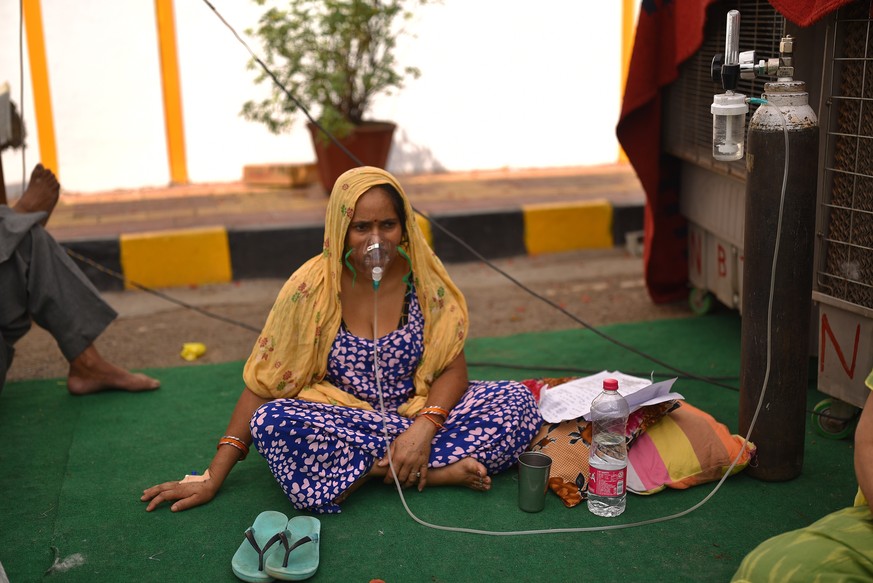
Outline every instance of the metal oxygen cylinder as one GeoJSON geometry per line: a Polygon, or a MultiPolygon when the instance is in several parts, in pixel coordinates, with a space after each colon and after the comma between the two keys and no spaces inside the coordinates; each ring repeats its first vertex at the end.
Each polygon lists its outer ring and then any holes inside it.
{"type": "Polygon", "coordinates": [[[747,142],[747,171],[745,207],[739,427],[742,435],[748,431],[761,394],[767,363],[768,308],[772,265],[786,158],[784,123],[788,134],[788,172],[772,301],[770,370],[765,399],[750,439],[757,445],[757,463],[745,470],[754,477],[767,481],[789,480],[800,474],[802,468],[806,413],[806,397],[810,356],[810,332],[819,130],[816,115],[809,105],[805,82],[794,81],[790,57],[785,59],[788,38],[783,40],[781,60],[787,64],[776,82],[766,83],[763,98],[770,104],[759,107],[750,121],[747,142]]]}

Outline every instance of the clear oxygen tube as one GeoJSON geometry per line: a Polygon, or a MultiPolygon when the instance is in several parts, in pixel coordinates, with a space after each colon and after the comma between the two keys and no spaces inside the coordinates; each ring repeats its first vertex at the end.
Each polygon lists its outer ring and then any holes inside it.
{"type": "Polygon", "coordinates": [[[373,345],[373,371],[379,402],[379,410],[381,415],[383,435],[385,441],[390,470],[396,484],[405,508],[410,515],[414,517],[406,504],[393,461],[391,451],[391,445],[392,441],[388,433],[380,370],[378,342],[379,338],[378,327],[378,292],[384,272],[394,255],[394,249],[391,243],[383,240],[377,235],[372,235],[365,241],[360,250],[364,266],[371,276],[373,288],[373,333],[372,337],[373,345]]]}
{"type": "MultiPolygon", "coordinates": [[[[728,477],[732,475],[734,468],[743,454],[755,426],[764,401],[771,370],[772,348],[772,310],[776,268],[778,261],[783,212],[786,193],[789,164],[789,140],[786,120],[781,110],[762,99],[753,98],[751,102],[774,108],[780,115],[785,141],[785,161],[777,222],[776,238],[771,266],[771,275],[769,283],[769,297],[767,315],[766,367],[760,397],[740,450],[722,477],[704,498],[685,510],[665,516],[629,523],[584,527],[525,530],[515,531],[495,531],[440,525],[427,522],[415,515],[409,507],[398,479],[391,455],[390,438],[387,428],[386,415],[379,371],[376,327],[377,317],[376,306],[377,302],[374,293],[374,342],[373,347],[374,371],[377,387],[384,439],[388,446],[386,450],[390,469],[402,504],[408,515],[420,525],[437,530],[494,536],[509,536],[593,532],[624,529],[659,523],[682,517],[698,509],[708,502],[719,490],[728,477]]],[[[374,280],[374,289],[378,288],[374,280]]]]}

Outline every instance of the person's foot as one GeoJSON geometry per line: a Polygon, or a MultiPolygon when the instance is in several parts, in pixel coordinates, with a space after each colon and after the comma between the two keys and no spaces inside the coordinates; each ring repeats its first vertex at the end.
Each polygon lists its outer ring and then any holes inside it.
{"type": "MultiPolygon", "coordinates": [[[[485,492],[492,488],[492,479],[487,474],[487,470],[484,465],[472,458],[465,458],[451,465],[438,468],[429,468],[427,475],[427,486],[464,486],[473,490],[485,492]]],[[[358,480],[348,489],[336,497],[332,503],[340,504],[347,500],[348,496],[369,480],[375,478],[385,478],[391,471],[389,466],[381,466],[374,464],[370,472],[358,480]]]]}
{"type": "Polygon", "coordinates": [[[92,344],[70,363],[70,368],[67,383],[68,391],[73,395],[85,395],[107,390],[118,390],[134,392],[145,391],[157,389],[160,385],[159,381],[140,373],[132,373],[114,365],[103,359],[92,344]]]}
{"type": "Polygon", "coordinates": [[[465,458],[448,466],[428,469],[427,480],[427,486],[444,486],[449,485],[462,486],[479,491],[487,491],[491,489],[492,483],[491,477],[487,475],[487,470],[483,464],[473,458],[465,458]]]}
{"type": "Polygon", "coordinates": [[[32,212],[45,211],[48,217],[41,223],[45,225],[58,200],[60,186],[53,172],[41,164],[37,164],[33,170],[28,186],[14,207],[17,212],[32,212]]]}

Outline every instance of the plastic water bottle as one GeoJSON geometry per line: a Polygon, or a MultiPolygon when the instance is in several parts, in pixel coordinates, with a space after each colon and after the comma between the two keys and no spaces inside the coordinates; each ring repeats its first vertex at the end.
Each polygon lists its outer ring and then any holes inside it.
{"type": "Polygon", "coordinates": [[[607,517],[617,516],[624,512],[626,505],[626,481],[627,463],[626,428],[629,411],[627,401],[618,391],[618,380],[609,378],[603,380],[603,392],[594,399],[591,406],[592,438],[589,461],[590,475],[587,503],[589,510],[595,515],[607,517]]]}

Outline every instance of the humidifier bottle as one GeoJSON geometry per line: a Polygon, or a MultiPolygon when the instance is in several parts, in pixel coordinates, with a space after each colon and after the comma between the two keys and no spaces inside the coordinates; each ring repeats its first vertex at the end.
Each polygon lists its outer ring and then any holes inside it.
{"type": "Polygon", "coordinates": [[[728,161],[740,160],[744,156],[745,120],[748,109],[745,95],[727,91],[726,93],[715,95],[710,109],[713,116],[713,145],[712,153],[715,160],[728,161]]]}

